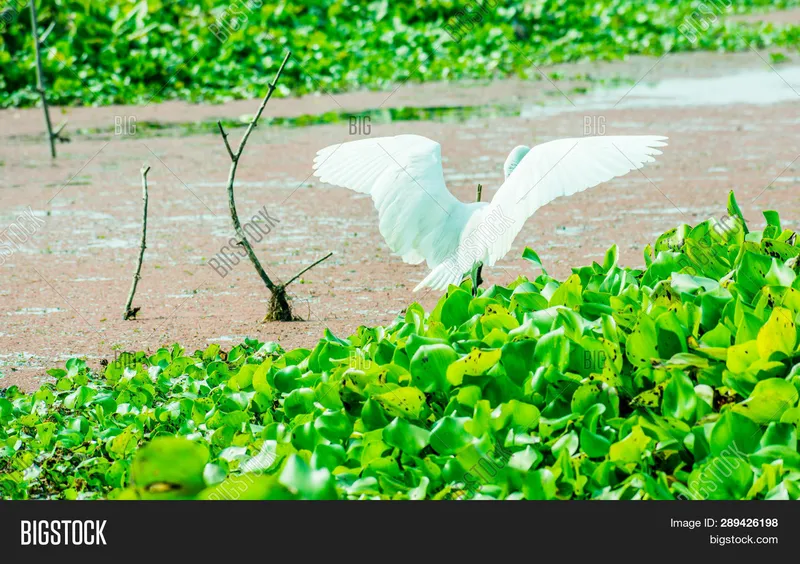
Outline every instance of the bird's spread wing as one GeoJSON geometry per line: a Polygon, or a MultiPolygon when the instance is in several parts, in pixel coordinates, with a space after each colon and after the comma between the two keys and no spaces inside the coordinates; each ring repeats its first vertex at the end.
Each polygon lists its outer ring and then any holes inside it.
{"type": "Polygon", "coordinates": [[[422,136],[412,135],[401,135],[396,137],[371,138],[326,147],[318,152],[314,161],[314,173],[321,181],[370,195],[379,214],[380,231],[390,248],[406,262],[417,264],[426,259],[431,267],[438,265],[442,258],[458,245],[461,229],[454,229],[453,221],[465,221],[464,206],[446,188],[443,175],[440,144],[422,136]]]}
{"type": "Polygon", "coordinates": [[[528,218],[540,208],[558,197],[572,195],[639,168],[654,160],[654,156],[662,153],[656,148],[666,146],[666,136],[605,136],[557,140],[539,145],[528,152],[497,192],[490,205],[477,211],[469,220],[463,231],[460,244],[416,289],[427,286],[442,290],[449,284],[458,284],[463,274],[477,260],[492,266],[509,251],[517,235],[528,218]]]}

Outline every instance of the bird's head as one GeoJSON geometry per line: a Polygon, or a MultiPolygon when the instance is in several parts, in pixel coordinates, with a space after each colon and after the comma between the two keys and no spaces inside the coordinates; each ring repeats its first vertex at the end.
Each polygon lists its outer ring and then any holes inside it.
{"type": "Polygon", "coordinates": [[[521,145],[515,147],[510,153],[504,164],[504,168],[505,178],[508,178],[519,163],[531,149],[527,146],[521,145]]]}

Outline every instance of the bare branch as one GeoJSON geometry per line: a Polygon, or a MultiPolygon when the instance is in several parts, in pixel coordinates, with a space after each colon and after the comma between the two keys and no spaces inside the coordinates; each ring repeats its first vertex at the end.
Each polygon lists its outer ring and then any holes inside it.
{"type": "Polygon", "coordinates": [[[269,91],[262,101],[257,113],[251,121],[241,140],[236,153],[232,152],[221,122],[217,122],[232,161],[229,173],[227,185],[228,202],[232,221],[239,243],[245,250],[256,271],[266,286],[273,294],[277,291],[278,287],[269,277],[266,273],[248,241],[241,225],[235,203],[234,189],[235,177],[240,157],[246,144],[248,138],[261,115],[272,93],[286,63],[292,54],[288,51],[273,81],[269,86],[269,91]]]}
{"type": "Polygon", "coordinates": [[[218,127],[232,162],[229,172],[227,187],[229,209],[238,244],[243,247],[257,273],[271,293],[270,303],[264,321],[291,321],[299,319],[293,315],[287,298],[286,287],[304,273],[332,255],[331,253],[301,271],[286,284],[276,284],[266,273],[248,240],[241,225],[235,203],[234,187],[237,168],[247,142],[275,89],[278,81],[291,55],[291,50],[287,52],[256,113],[250,122],[240,141],[237,151],[233,151],[227,139],[228,135],[219,120],[218,127]]]}
{"type": "Polygon", "coordinates": [[[31,0],[29,4],[30,8],[32,31],[34,42],[37,78],[37,90],[40,94],[45,120],[52,158],[56,158],[55,138],[53,131],[48,108],[41,55],[40,46],[41,45],[38,33],[38,22],[35,4],[35,0],[31,0]]]}
{"type": "Polygon", "coordinates": [[[303,274],[314,267],[327,259],[333,255],[333,252],[329,252],[326,256],[316,261],[307,267],[302,270],[282,286],[287,287],[296,280],[303,274]]]}
{"type": "Polygon", "coordinates": [[[225,145],[231,160],[235,162],[237,160],[237,156],[233,152],[229,143],[228,139],[228,135],[225,131],[220,120],[217,123],[225,145]]]}
{"type": "Polygon", "coordinates": [[[48,27],[38,39],[39,45],[44,45],[50,33],[51,33],[55,26],[55,21],[52,21],[48,27]]]}
{"type": "Polygon", "coordinates": [[[61,136],[60,134],[67,124],[69,119],[65,119],[57,126],[52,135],[56,138],[60,138],[61,136]]]}
{"type": "Polygon", "coordinates": [[[148,192],[146,176],[150,169],[149,165],[144,165],[141,170],[142,182],[143,209],[142,222],[142,233],[137,265],[133,278],[131,287],[123,315],[123,320],[127,320],[135,317],[140,308],[131,308],[132,303],[138,283],[141,277],[140,275],[144,254],[146,247],[147,215],[148,205],[148,192]]]}
{"type": "Polygon", "coordinates": [[[276,86],[278,80],[287,62],[291,55],[291,51],[287,51],[286,55],[272,83],[268,87],[268,91],[259,107],[257,112],[251,121],[241,140],[236,154],[237,160],[241,155],[248,139],[253,130],[257,125],[257,123],[276,86]]]}

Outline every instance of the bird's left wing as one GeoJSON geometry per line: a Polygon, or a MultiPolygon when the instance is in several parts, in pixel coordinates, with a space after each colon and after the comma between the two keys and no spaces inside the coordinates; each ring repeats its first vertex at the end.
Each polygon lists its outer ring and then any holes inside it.
{"type": "Polygon", "coordinates": [[[319,151],[314,161],[314,173],[321,181],[370,195],[379,214],[380,231],[390,248],[407,262],[417,264],[425,260],[433,267],[440,262],[439,257],[451,251],[458,245],[459,230],[452,229],[452,223],[465,216],[462,204],[447,189],[444,181],[440,145],[426,137],[415,135],[400,135],[392,137],[372,138],[329,146],[319,151]]]}

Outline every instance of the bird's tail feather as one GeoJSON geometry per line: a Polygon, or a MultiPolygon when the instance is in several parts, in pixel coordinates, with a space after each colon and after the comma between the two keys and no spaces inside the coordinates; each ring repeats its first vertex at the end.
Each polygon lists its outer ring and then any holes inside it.
{"type": "Polygon", "coordinates": [[[436,290],[446,290],[451,285],[459,285],[463,278],[463,275],[453,271],[448,261],[439,265],[432,270],[425,279],[423,279],[414,289],[414,293],[425,287],[429,287],[436,290]]]}

